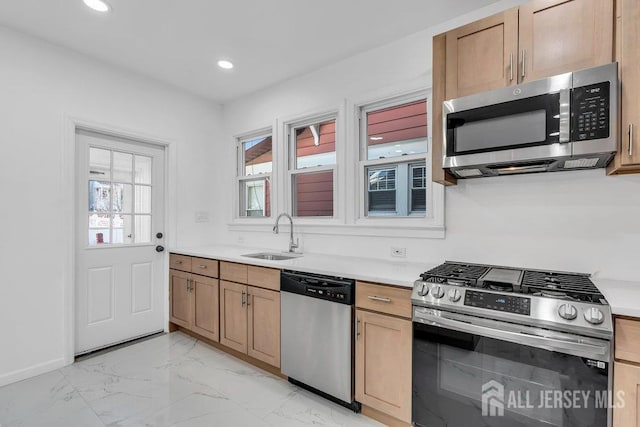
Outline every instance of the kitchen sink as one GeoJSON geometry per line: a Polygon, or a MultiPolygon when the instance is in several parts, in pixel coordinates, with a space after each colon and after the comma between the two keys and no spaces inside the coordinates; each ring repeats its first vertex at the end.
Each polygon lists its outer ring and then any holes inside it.
{"type": "Polygon", "coordinates": [[[264,252],[260,252],[262,253],[244,254],[241,256],[260,259],[267,260],[277,261],[282,260],[287,260],[300,257],[303,255],[297,254],[278,253],[264,252]]]}

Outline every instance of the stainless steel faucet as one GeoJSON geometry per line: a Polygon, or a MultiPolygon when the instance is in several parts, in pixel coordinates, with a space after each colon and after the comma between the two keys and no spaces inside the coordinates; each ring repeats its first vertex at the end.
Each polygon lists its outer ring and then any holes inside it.
{"type": "Polygon", "coordinates": [[[283,216],[289,219],[290,223],[290,233],[289,252],[294,253],[299,246],[299,238],[294,243],[293,232],[293,222],[292,217],[286,213],[282,213],[277,216],[276,222],[273,228],[273,232],[278,235],[279,231],[279,221],[283,216]]]}

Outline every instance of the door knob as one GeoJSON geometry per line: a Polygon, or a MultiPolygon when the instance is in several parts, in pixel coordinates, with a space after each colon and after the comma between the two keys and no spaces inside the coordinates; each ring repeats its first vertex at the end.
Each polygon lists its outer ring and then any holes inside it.
{"type": "Polygon", "coordinates": [[[156,249],[155,247],[156,252],[162,252],[166,249],[163,246],[159,245],[157,247],[156,245],[156,249]]]}
{"type": "Polygon", "coordinates": [[[156,238],[161,239],[163,238],[163,233],[159,232],[156,234],[156,238]]]}

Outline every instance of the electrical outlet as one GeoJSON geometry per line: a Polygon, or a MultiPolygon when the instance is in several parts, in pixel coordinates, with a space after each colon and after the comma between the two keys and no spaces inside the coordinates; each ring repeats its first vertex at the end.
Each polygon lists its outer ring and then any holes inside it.
{"type": "Polygon", "coordinates": [[[402,258],[406,257],[406,248],[398,247],[391,247],[391,256],[394,257],[402,257],[402,258]]]}
{"type": "Polygon", "coordinates": [[[195,215],[195,222],[198,223],[206,223],[210,221],[208,212],[204,212],[200,211],[202,212],[196,212],[195,215]]]}

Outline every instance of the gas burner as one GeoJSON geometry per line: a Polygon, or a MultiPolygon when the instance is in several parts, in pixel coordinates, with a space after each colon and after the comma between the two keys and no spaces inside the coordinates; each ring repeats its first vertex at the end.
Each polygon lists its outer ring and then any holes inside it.
{"type": "Polygon", "coordinates": [[[548,290],[544,290],[542,291],[533,293],[532,295],[556,299],[575,301],[579,301],[579,299],[571,297],[564,292],[559,292],[548,290]]]}
{"type": "Polygon", "coordinates": [[[485,283],[485,288],[490,290],[504,292],[510,293],[515,291],[512,285],[496,283],[485,283]]]}

